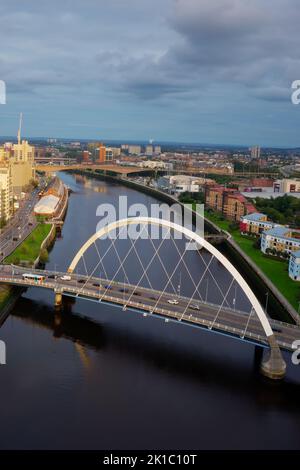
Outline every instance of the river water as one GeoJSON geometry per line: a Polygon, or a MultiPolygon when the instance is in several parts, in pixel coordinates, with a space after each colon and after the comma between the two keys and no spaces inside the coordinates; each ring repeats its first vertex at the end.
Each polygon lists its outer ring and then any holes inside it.
{"type": "MultiPolygon", "coordinates": [[[[162,321],[112,307],[80,300],[68,302],[61,314],[55,311],[53,304],[53,293],[37,289],[28,289],[21,297],[0,331],[0,339],[7,343],[7,364],[0,367],[0,449],[264,449],[300,449],[300,366],[292,366],[290,354],[285,355],[288,368],[287,377],[283,383],[269,382],[258,373],[259,358],[254,346],[219,335],[162,321]]],[[[50,254],[47,268],[64,271],[78,249],[95,230],[97,206],[103,201],[117,205],[119,194],[126,195],[130,202],[138,202],[150,205],[155,199],[130,189],[109,183],[62,174],[62,178],[73,190],[63,231],[50,254]]],[[[226,282],[226,275],[217,264],[214,269],[226,282]]],[[[208,296],[217,295],[212,288],[208,296]]],[[[202,266],[195,265],[192,269],[199,270],[202,266]]],[[[183,275],[182,284],[187,284],[183,275]]]]}

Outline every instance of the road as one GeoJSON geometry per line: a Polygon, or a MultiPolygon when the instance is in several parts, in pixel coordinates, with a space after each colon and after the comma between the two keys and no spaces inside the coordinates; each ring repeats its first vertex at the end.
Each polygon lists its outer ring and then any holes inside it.
{"type": "MultiPolygon", "coordinates": [[[[145,316],[153,313],[164,317],[166,321],[175,320],[215,330],[233,336],[267,346],[268,343],[262,327],[256,315],[238,311],[228,307],[222,307],[202,301],[192,301],[188,298],[169,293],[108,280],[74,274],[68,275],[51,271],[44,271],[7,265],[0,265],[0,282],[25,286],[32,286],[50,289],[71,296],[120,305],[125,309],[131,308],[143,311],[145,316]],[[30,280],[23,277],[24,272],[44,276],[41,281],[30,280]]],[[[277,321],[269,320],[279,345],[283,349],[293,351],[292,345],[294,341],[300,339],[300,327],[277,321]]]]}
{"type": "MultiPolygon", "coordinates": [[[[24,200],[20,202],[20,207],[12,218],[2,230],[0,236],[0,263],[15,250],[30,234],[38,224],[33,212],[33,208],[39,199],[38,195],[42,188],[40,185],[24,200]]],[[[43,187],[46,185],[43,182],[43,187]]]]}

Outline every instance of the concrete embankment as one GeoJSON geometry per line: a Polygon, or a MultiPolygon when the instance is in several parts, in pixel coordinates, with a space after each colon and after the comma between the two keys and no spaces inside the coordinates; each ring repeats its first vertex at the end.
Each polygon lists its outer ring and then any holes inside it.
{"type": "Polygon", "coordinates": [[[53,245],[56,235],[56,228],[54,224],[52,224],[51,229],[49,233],[42,243],[40,247],[40,251],[39,255],[36,259],[33,264],[33,267],[37,267],[41,260],[41,256],[43,252],[43,250],[47,250],[53,245]]]}
{"type": "Polygon", "coordinates": [[[2,294],[3,292],[6,294],[6,298],[2,304],[0,311],[0,327],[1,327],[3,323],[4,323],[10,312],[16,303],[18,299],[24,290],[23,288],[4,285],[6,286],[3,286],[2,294]]]}
{"type": "MultiPolygon", "coordinates": [[[[236,268],[242,272],[246,280],[250,286],[257,294],[263,306],[266,301],[266,294],[268,291],[268,311],[272,312],[276,318],[285,321],[300,324],[300,316],[292,306],[260,269],[240,248],[231,237],[228,237],[219,248],[224,251],[236,268]]],[[[88,170],[72,170],[72,173],[79,174],[110,182],[124,185],[150,195],[160,200],[169,204],[177,203],[184,207],[176,198],[157,189],[137,183],[127,179],[88,170]]],[[[205,231],[215,234],[222,234],[223,232],[220,228],[211,221],[205,219],[205,231]]],[[[192,211],[194,223],[199,215],[192,211]]]]}

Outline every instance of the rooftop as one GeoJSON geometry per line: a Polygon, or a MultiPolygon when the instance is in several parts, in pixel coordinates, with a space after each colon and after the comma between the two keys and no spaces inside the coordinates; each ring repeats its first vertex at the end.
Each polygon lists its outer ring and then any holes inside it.
{"type": "Polygon", "coordinates": [[[299,250],[292,252],[291,255],[296,258],[300,258],[300,250],[299,250]]]}
{"type": "Polygon", "coordinates": [[[262,218],[266,217],[266,215],[262,213],[255,212],[250,214],[249,214],[243,217],[244,218],[251,221],[261,221],[262,218]]]}
{"type": "Polygon", "coordinates": [[[270,236],[282,238],[292,241],[300,242],[300,231],[294,230],[288,227],[281,226],[277,226],[267,231],[264,231],[263,233],[270,236]],[[299,238],[298,238],[287,236],[292,233],[299,233],[299,238]]]}
{"type": "Polygon", "coordinates": [[[59,198],[56,196],[52,195],[48,195],[41,198],[34,208],[34,212],[37,214],[46,214],[50,215],[54,213],[57,207],[59,202],[59,198]]]}

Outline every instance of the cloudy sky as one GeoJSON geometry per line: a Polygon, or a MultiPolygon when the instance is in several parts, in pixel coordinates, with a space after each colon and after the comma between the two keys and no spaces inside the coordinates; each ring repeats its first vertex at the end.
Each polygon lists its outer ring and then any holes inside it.
{"type": "Polygon", "coordinates": [[[16,133],[19,111],[24,113],[24,133],[29,136],[44,136],[131,140],[152,138],[158,141],[171,141],[231,144],[286,146],[300,146],[300,107],[291,104],[291,82],[300,78],[300,0],[156,0],[0,0],[0,79],[5,80],[7,88],[7,105],[0,105],[0,135],[12,135],[16,133]]]}

